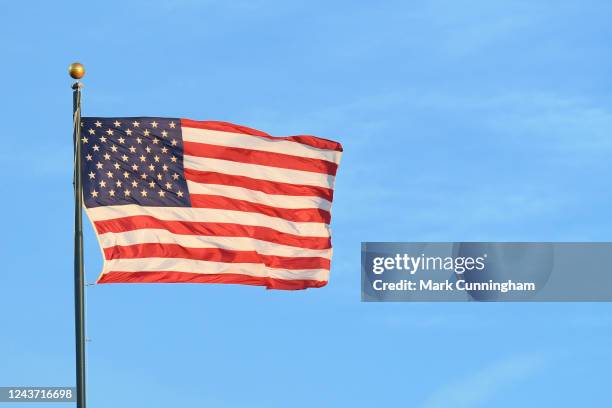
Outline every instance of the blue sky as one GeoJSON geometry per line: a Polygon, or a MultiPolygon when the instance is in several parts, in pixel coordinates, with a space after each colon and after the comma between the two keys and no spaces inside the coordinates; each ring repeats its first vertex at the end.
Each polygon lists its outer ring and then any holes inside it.
{"type": "MultiPolygon", "coordinates": [[[[73,385],[71,85],[65,67],[75,59],[86,64],[83,114],[94,116],[162,116],[231,121],[281,135],[309,133],[343,142],[345,152],[337,181],[333,217],[334,258],[328,287],[300,292],[267,291],[256,287],[201,285],[104,285],[87,288],[89,406],[335,407],[343,406],[470,407],[608,406],[612,329],[611,304],[368,304],[360,302],[360,241],[478,240],[611,241],[610,206],[612,199],[612,75],[610,5],[609,1],[445,1],[381,2],[169,1],[100,2],[5,2],[0,5],[2,147],[0,151],[4,223],[0,246],[5,263],[0,278],[0,385],[73,385]]],[[[93,282],[101,269],[101,256],[90,225],[86,223],[86,278],[93,282]]]]}

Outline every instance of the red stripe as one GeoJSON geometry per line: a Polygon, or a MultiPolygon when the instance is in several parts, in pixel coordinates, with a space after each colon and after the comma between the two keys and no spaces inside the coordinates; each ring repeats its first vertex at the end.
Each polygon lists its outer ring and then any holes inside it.
{"type": "Polygon", "coordinates": [[[192,207],[197,208],[221,209],[248,212],[254,212],[295,222],[313,222],[329,224],[331,219],[331,214],[327,211],[322,209],[314,208],[294,209],[280,208],[248,201],[230,198],[223,196],[199,194],[191,194],[190,197],[192,207]]]}
{"type": "Polygon", "coordinates": [[[310,269],[330,269],[330,263],[329,259],[318,257],[289,257],[266,255],[253,251],[242,251],[217,248],[189,248],[174,244],[147,243],[124,246],[116,246],[104,248],[105,260],[117,259],[150,258],[176,258],[229,263],[249,263],[262,264],[270,268],[295,270],[310,269]]]}
{"type": "Polygon", "coordinates": [[[335,176],[337,171],[338,164],[324,160],[308,158],[285,154],[233,147],[229,147],[193,142],[184,141],[184,154],[193,156],[226,160],[230,161],[289,169],[321,173],[335,176]]]}
{"type": "Polygon", "coordinates": [[[258,286],[264,286],[268,289],[293,290],[300,290],[308,288],[319,288],[326,285],[328,281],[304,280],[287,280],[264,277],[255,277],[247,275],[237,274],[202,274],[179,272],[169,272],[165,271],[151,272],[133,272],[111,271],[104,274],[98,279],[97,283],[195,283],[240,284],[258,286]]]}
{"type": "Polygon", "coordinates": [[[263,192],[268,194],[298,196],[313,196],[322,198],[331,202],[333,199],[333,190],[322,187],[293,184],[256,179],[244,176],[239,176],[213,172],[202,171],[185,168],[184,171],[186,179],[191,181],[208,184],[216,184],[240,187],[263,192]]]}
{"type": "Polygon", "coordinates": [[[204,129],[244,134],[260,137],[273,140],[284,140],[296,142],[301,144],[320,149],[333,150],[342,152],[342,146],[340,143],[317,137],[308,135],[304,135],[280,137],[274,137],[264,132],[243,126],[221,121],[196,121],[188,119],[180,119],[182,127],[187,127],[204,129]]]}
{"type": "Polygon", "coordinates": [[[266,227],[227,223],[175,221],[160,220],[151,216],[140,215],[93,222],[99,235],[110,232],[117,233],[142,229],[163,229],[176,234],[210,236],[233,237],[248,237],[274,243],[291,246],[310,249],[331,249],[331,239],[327,237],[306,237],[282,232],[266,227]]]}

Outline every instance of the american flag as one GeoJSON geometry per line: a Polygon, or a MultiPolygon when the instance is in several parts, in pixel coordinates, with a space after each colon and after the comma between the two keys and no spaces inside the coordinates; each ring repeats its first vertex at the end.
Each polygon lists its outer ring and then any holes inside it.
{"type": "Polygon", "coordinates": [[[270,289],[301,289],[324,286],[328,282],[332,252],[330,230],[331,209],[334,181],[342,150],[339,143],[312,136],[273,137],[263,132],[231,123],[170,118],[136,117],[114,118],[84,117],[81,124],[83,196],[87,214],[94,226],[104,257],[104,266],[97,283],[143,282],[229,283],[265,286],[270,289]]]}

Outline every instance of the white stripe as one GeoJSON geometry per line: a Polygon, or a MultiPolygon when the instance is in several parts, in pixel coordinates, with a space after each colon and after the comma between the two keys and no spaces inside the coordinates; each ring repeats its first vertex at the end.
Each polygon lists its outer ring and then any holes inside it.
{"type": "Polygon", "coordinates": [[[242,163],[225,160],[206,158],[184,155],[184,167],[195,170],[204,171],[208,171],[233,175],[244,176],[264,180],[302,185],[308,185],[329,188],[333,188],[334,180],[334,176],[325,174],[298,170],[288,169],[252,164],[242,163]]]}
{"type": "Polygon", "coordinates": [[[160,220],[169,221],[203,222],[218,223],[228,223],[272,228],[277,231],[301,236],[314,237],[330,237],[329,225],[323,223],[307,222],[294,222],[279,218],[257,213],[240,211],[182,207],[146,207],[133,204],[114,206],[103,206],[88,209],[88,213],[93,221],[99,221],[125,217],[142,215],[155,217],[160,220]]]}
{"type": "Polygon", "coordinates": [[[106,260],[103,274],[112,271],[134,272],[161,271],[168,271],[205,274],[239,274],[260,277],[269,277],[278,279],[293,280],[309,280],[328,281],[329,271],[322,269],[312,269],[294,270],[269,268],[262,264],[256,263],[231,263],[195,260],[176,258],[137,258],[133,259],[124,259],[106,260]]]}
{"type": "Polygon", "coordinates": [[[331,202],[320,197],[302,196],[275,195],[240,187],[214,184],[209,184],[187,181],[188,189],[191,194],[202,194],[222,196],[234,199],[245,200],[250,202],[257,203],[279,208],[293,209],[316,208],[330,211],[331,207],[331,202]]]}
{"type": "Polygon", "coordinates": [[[296,142],[285,140],[269,139],[257,136],[213,130],[193,128],[182,126],[182,136],[184,141],[209,144],[221,146],[242,148],[290,155],[329,161],[336,163],[340,162],[341,152],[332,150],[319,149],[296,142]]]}
{"type": "Polygon", "coordinates": [[[254,251],[262,255],[293,257],[318,257],[331,259],[333,249],[326,249],[322,250],[301,248],[272,243],[247,237],[234,237],[200,236],[177,234],[161,229],[143,229],[117,233],[111,232],[97,235],[102,248],[152,243],[169,244],[176,244],[188,248],[216,248],[240,251],[254,251]]]}

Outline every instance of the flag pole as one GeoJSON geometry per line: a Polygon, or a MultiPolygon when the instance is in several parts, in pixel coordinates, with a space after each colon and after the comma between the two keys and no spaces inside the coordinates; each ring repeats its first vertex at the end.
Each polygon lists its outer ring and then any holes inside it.
{"type": "Polygon", "coordinates": [[[73,93],[73,132],[74,154],[74,174],[73,178],[74,188],[74,286],[75,324],[76,378],[76,408],[86,408],[85,375],[85,326],[84,303],[84,273],[83,250],[82,217],[83,195],[81,177],[81,93],[82,84],[78,81],[85,75],[85,69],[81,63],[72,63],[69,68],[69,73],[72,78],[78,80],[72,85],[73,93]]]}

